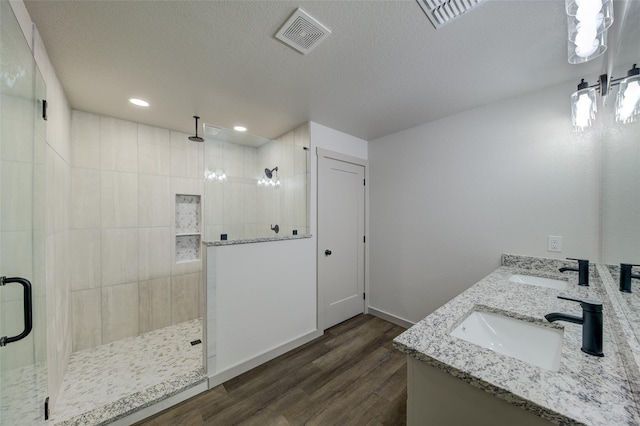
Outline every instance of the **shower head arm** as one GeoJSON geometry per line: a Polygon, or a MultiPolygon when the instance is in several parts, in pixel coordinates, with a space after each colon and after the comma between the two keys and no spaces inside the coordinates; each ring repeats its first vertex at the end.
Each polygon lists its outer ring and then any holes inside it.
{"type": "Polygon", "coordinates": [[[195,120],[195,136],[191,136],[187,138],[191,141],[198,142],[204,142],[204,139],[198,136],[198,121],[200,117],[198,116],[193,116],[193,117],[195,120]]]}

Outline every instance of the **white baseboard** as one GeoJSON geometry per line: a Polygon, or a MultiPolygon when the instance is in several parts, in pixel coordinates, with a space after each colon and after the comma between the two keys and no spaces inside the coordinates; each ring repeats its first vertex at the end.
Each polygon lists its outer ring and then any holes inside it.
{"type": "Polygon", "coordinates": [[[209,387],[210,389],[221,384],[250,370],[283,354],[315,339],[323,335],[323,331],[319,330],[311,332],[275,348],[262,353],[246,361],[225,370],[209,376],[209,387]]]}
{"type": "Polygon", "coordinates": [[[127,426],[147,418],[175,405],[201,393],[208,390],[207,380],[205,380],[198,384],[177,394],[156,403],[150,406],[135,412],[111,423],[110,426],[127,426]]]}
{"type": "Polygon", "coordinates": [[[406,329],[413,327],[414,323],[404,319],[398,317],[381,310],[368,306],[368,313],[390,322],[406,329]]]}

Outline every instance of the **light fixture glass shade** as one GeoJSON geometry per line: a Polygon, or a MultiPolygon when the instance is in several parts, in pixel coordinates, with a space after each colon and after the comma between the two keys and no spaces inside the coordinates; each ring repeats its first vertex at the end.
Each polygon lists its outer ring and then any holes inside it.
{"type": "Polygon", "coordinates": [[[575,42],[576,38],[579,34],[587,33],[595,31],[595,35],[599,34],[608,29],[613,24],[613,15],[612,2],[609,1],[604,4],[600,12],[594,16],[586,17],[580,17],[584,20],[582,21],[575,15],[567,15],[568,31],[568,37],[570,41],[575,42]]]}
{"type": "Polygon", "coordinates": [[[581,131],[591,126],[595,117],[597,110],[597,101],[595,88],[584,88],[573,93],[571,97],[572,113],[572,120],[574,131],[581,131]]]}
{"type": "Polygon", "coordinates": [[[615,113],[616,121],[626,124],[634,121],[640,117],[640,75],[633,75],[622,80],[619,87],[619,91],[617,96],[615,113]]]}
{"type": "Polygon", "coordinates": [[[578,64],[590,61],[602,55],[607,49],[607,32],[605,31],[590,39],[587,34],[584,38],[578,38],[576,42],[568,41],[568,62],[571,64],[578,64]]]}
{"type": "Polygon", "coordinates": [[[205,180],[210,181],[214,181],[223,182],[227,181],[227,176],[224,170],[222,169],[216,169],[216,172],[212,171],[207,168],[205,168],[204,175],[205,180]]]}
{"type": "Polygon", "coordinates": [[[613,5],[611,0],[565,0],[565,5],[567,17],[568,37],[568,61],[572,64],[577,64],[589,61],[603,54],[607,48],[607,30],[613,22],[613,5]]]}

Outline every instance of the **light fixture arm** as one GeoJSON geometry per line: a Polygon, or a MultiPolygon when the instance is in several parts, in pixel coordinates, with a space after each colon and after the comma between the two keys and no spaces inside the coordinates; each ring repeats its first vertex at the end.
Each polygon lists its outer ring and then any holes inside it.
{"type": "Polygon", "coordinates": [[[603,74],[599,76],[599,81],[597,84],[589,86],[582,78],[581,82],[578,86],[578,90],[580,90],[588,87],[591,88],[596,88],[601,96],[606,96],[608,93],[610,88],[615,86],[619,86],[621,81],[629,77],[640,74],[640,68],[637,68],[637,64],[633,64],[633,67],[627,72],[627,76],[613,79],[609,79],[607,74],[603,74]]]}

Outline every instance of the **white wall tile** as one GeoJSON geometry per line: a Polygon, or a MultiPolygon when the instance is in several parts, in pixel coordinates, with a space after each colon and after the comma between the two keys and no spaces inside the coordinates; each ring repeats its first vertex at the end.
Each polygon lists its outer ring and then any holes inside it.
{"type": "Polygon", "coordinates": [[[102,290],[98,288],[81,291],[76,291],[72,292],[73,332],[73,351],[77,351],[98,346],[102,343],[102,290]]]}
{"type": "Polygon", "coordinates": [[[54,187],[55,195],[53,199],[54,203],[54,228],[55,232],[60,232],[68,230],[69,226],[70,189],[71,189],[70,183],[71,179],[70,166],[62,157],[56,154],[53,158],[54,170],[54,187]]]}
{"type": "MultiPolygon", "coordinates": [[[[12,343],[11,350],[11,356],[3,357],[2,362],[2,368],[8,370],[24,367],[34,363],[35,359],[34,354],[34,347],[33,334],[29,334],[25,339],[12,343]]],[[[0,318],[3,328],[2,333],[7,336],[18,335],[23,329],[23,304],[22,300],[13,300],[0,303],[0,318]]]]}
{"type": "Polygon", "coordinates": [[[244,189],[246,185],[241,183],[223,183],[224,199],[224,203],[223,207],[224,211],[224,224],[235,224],[244,223],[244,206],[245,204],[244,189]]]}
{"type": "Polygon", "coordinates": [[[139,203],[139,226],[143,227],[160,226],[170,226],[171,212],[170,178],[167,176],[162,176],[138,174],[138,185],[139,193],[138,197],[139,203]]]}
{"type": "MultiPolygon", "coordinates": [[[[240,177],[245,177],[244,150],[244,146],[238,144],[226,143],[223,147],[223,162],[225,171],[227,176],[240,177]]],[[[269,166],[268,163],[265,167],[273,168],[275,166],[269,166]]]]}
{"type": "Polygon", "coordinates": [[[139,317],[138,304],[139,306],[138,282],[102,288],[102,344],[108,343],[128,337],[135,336],[139,333],[139,317]]]}
{"type": "Polygon", "coordinates": [[[177,324],[186,321],[198,318],[200,314],[200,273],[192,273],[190,274],[181,275],[171,277],[171,294],[172,304],[171,308],[172,320],[172,324],[177,324]]]}
{"type": "Polygon", "coordinates": [[[57,352],[66,358],[66,347],[70,343],[72,338],[71,289],[70,265],[69,256],[70,236],[68,231],[56,233],[54,237],[55,241],[54,259],[55,265],[54,271],[55,279],[55,291],[53,295],[49,294],[48,297],[54,297],[55,301],[54,321],[56,328],[55,343],[57,352]]]}
{"type": "Polygon", "coordinates": [[[102,170],[107,170],[129,172],[138,172],[137,125],[138,124],[132,122],[101,116],[100,119],[100,148],[101,166],[102,170]]]}
{"type": "Polygon", "coordinates": [[[71,115],[71,163],[73,167],[78,167],[96,169],[100,169],[100,116],[85,112],[74,110],[71,115]]]}
{"type": "MultiPolygon", "coordinates": [[[[24,277],[33,281],[32,240],[32,231],[12,231],[1,233],[0,260],[0,264],[2,267],[2,275],[11,277],[12,276],[24,277]]],[[[22,286],[13,284],[1,288],[3,293],[2,300],[22,300],[22,286]]],[[[2,333],[7,333],[3,329],[2,333]]]]}
{"type": "Polygon", "coordinates": [[[102,229],[101,254],[102,286],[108,286],[126,283],[130,283],[138,280],[138,274],[139,232],[137,228],[130,229],[102,229]]]}
{"type": "Polygon", "coordinates": [[[204,201],[205,205],[204,216],[204,220],[205,224],[213,225],[224,224],[224,190],[225,184],[219,182],[209,181],[205,181],[204,185],[205,187],[205,197],[204,201]]]}
{"type": "Polygon", "coordinates": [[[71,168],[71,202],[70,217],[72,229],[97,228],[101,227],[101,174],[99,170],[71,168]]]}
{"type": "Polygon", "coordinates": [[[54,157],[56,154],[49,145],[46,145],[45,152],[45,207],[46,211],[45,220],[45,232],[47,236],[55,234],[55,214],[54,216],[55,191],[51,189],[56,187],[54,186],[55,174],[54,157]]]}
{"type": "Polygon", "coordinates": [[[307,179],[306,175],[296,175],[294,180],[295,214],[294,223],[300,233],[304,233],[300,230],[308,228],[307,220],[308,222],[307,189],[307,179]]]}
{"type": "Polygon", "coordinates": [[[165,129],[138,124],[138,147],[139,151],[138,166],[138,171],[142,173],[169,176],[171,173],[171,144],[170,131],[165,129]]]}
{"type": "Polygon", "coordinates": [[[52,147],[67,163],[71,164],[71,111],[63,89],[52,68],[42,72],[46,82],[46,94],[48,102],[48,120],[46,126],[46,140],[52,147]]]}
{"type": "Polygon", "coordinates": [[[101,223],[103,228],[124,227],[133,227],[138,226],[138,175],[135,173],[129,173],[102,171],[101,176],[101,223]]]}
{"type": "Polygon", "coordinates": [[[161,277],[169,276],[171,272],[170,263],[171,238],[170,227],[157,227],[153,228],[139,228],[139,280],[146,280],[161,277]]]}
{"type": "Polygon", "coordinates": [[[0,165],[0,180],[2,183],[0,190],[0,203],[2,206],[2,213],[0,223],[0,230],[5,231],[30,230],[32,226],[32,198],[33,166],[30,164],[7,161],[2,161],[0,165]]]}
{"type": "Polygon", "coordinates": [[[57,348],[52,339],[57,337],[56,323],[53,318],[55,317],[55,296],[56,290],[54,254],[55,256],[55,236],[52,234],[46,237],[45,242],[46,258],[45,260],[46,290],[48,297],[46,298],[47,322],[47,357],[48,363],[52,366],[49,370],[49,375],[50,383],[49,387],[50,395],[56,395],[58,390],[57,386],[61,383],[63,376],[58,374],[56,366],[62,357],[62,354],[58,355],[56,351],[57,348]],[[55,390],[55,394],[51,392],[55,390]]]}
{"type": "Polygon", "coordinates": [[[100,287],[101,283],[101,229],[87,229],[85,230],[71,230],[70,262],[71,266],[71,287],[72,291],[83,290],[93,288],[100,287]]]}
{"type": "Polygon", "coordinates": [[[187,139],[190,135],[182,133],[171,131],[171,176],[198,179],[203,177],[203,160],[204,152],[203,143],[192,142],[187,139]]]}
{"type": "Polygon", "coordinates": [[[31,162],[33,158],[33,144],[34,136],[33,113],[33,102],[29,98],[17,96],[13,96],[3,93],[2,102],[2,116],[0,116],[2,128],[2,138],[0,138],[0,151],[2,154],[1,158],[8,161],[31,162]]]}
{"type": "Polygon", "coordinates": [[[142,333],[171,325],[171,299],[170,276],[146,281],[140,281],[139,286],[139,321],[140,333],[142,333]]]}
{"type": "Polygon", "coordinates": [[[33,334],[34,342],[36,342],[34,350],[35,352],[35,362],[43,365],[48,362],[46,353],[47,351],[46,345],[47,333],[47,324],[48,322],[46,306],[47,300],[46,296],[42,295],[38,295],[33,297],[33,334]]]}

